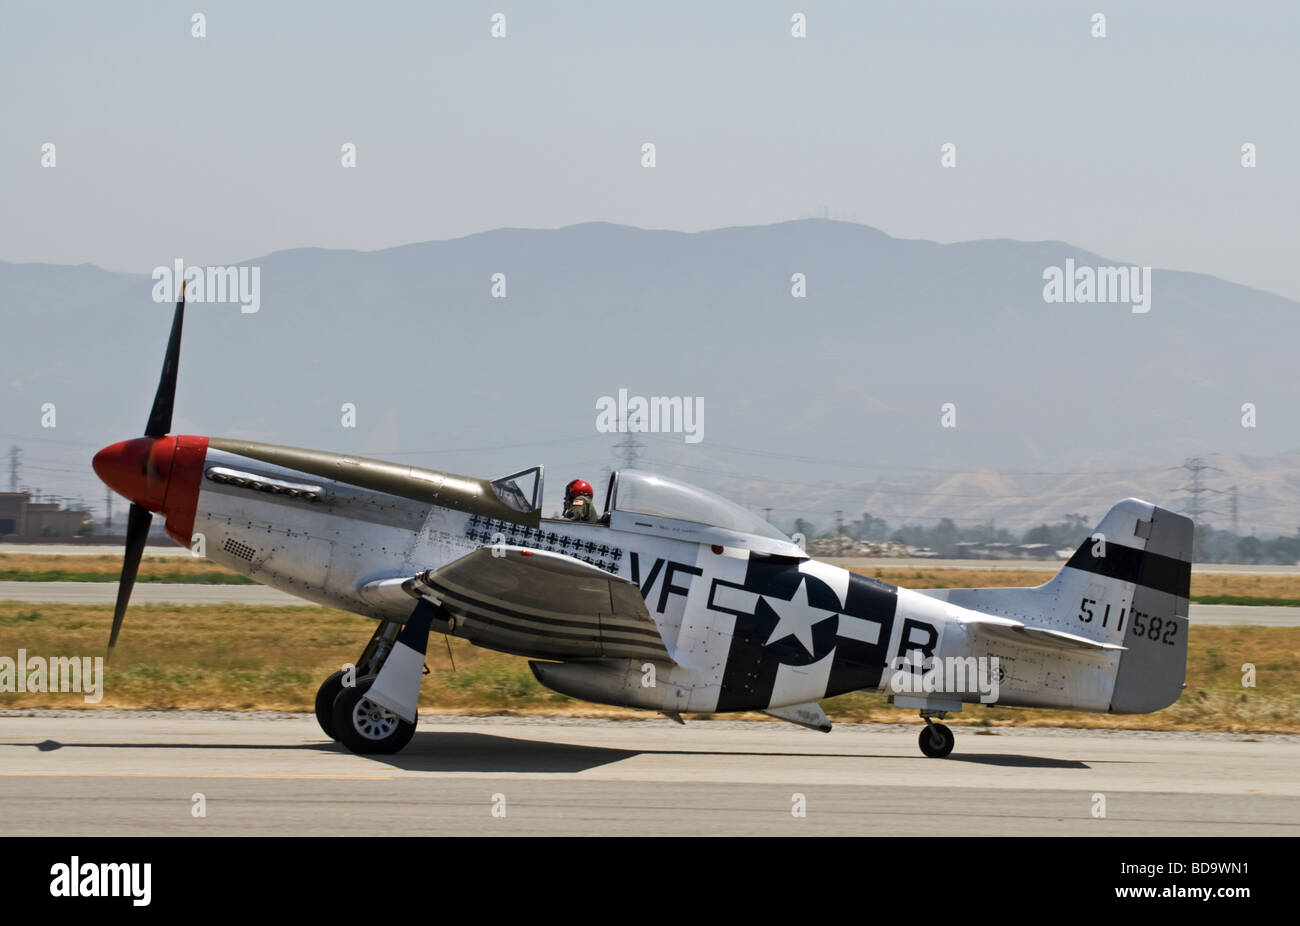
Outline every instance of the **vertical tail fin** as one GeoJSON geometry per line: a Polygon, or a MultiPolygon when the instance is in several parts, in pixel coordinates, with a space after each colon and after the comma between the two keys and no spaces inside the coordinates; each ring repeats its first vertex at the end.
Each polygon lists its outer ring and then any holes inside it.
{"type": "Polygon", "coordinates": [[[1143,713],[1162,709],[1177,700],[1184,684],[1186,658],[1193,523],[1189,518],[1131,497],[1117,504],[1051,583],[1063,604],[1079,603],[1080,633],[1103,642],[1122,644],[1126,649],[1120,659],[1109,709],[1115,713],[1143,713]]]}
{"type": "Polygon", "coordinates": [[[918,590],[922,594],[985,613],[1021,621],[1026,625],[1124,647],[1114,667],[1108,702],[1103,695],[1093,703],[1112,713],[1144,713],[1163,709],[1178,699],[1185,680],[1193,523],[1186,517],[1132,497],[1118,503],[1053,579],[1036,588],[1003,588],[918,590]]]}

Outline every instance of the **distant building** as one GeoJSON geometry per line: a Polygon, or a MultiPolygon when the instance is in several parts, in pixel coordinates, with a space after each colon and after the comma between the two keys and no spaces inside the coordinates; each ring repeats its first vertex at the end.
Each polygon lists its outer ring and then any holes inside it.
{"type": "Polygon", "coordinates": [[[33,502],[30,492],[0,493],[0,539],[15,540],[36,540],[46,538],[72,538],[85,535],[91,531],[91,512],[86,508],[61,508],[57,503],[43,502],[33,502]]]}
{"type": "Polygon", "coordinates": [[[845,557],[893,558],[905,557],[912,553],[911,549],[900,543],[894,541],[882,542],[858,541],[842,534],[829,537],[815,539],[807,542],[807,551],[811,556],[845,557]]]}
{"type": "Polygon", "coordinates": [[[957,543],[952,558],[959,559],[1001,560],[1006,559],[1035,559],[1068,558],[1069,550],[1063,558],[1060,551],[1053,550],[1048,543],[1033,543],[1025,544],[1001,542],[963,541],[957,543]]]}

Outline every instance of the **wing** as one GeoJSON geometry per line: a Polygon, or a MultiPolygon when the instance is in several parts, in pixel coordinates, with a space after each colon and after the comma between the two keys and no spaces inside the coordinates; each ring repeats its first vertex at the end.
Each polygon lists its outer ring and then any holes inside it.
{"type": "Polygon", "coordinates": [[[391,603],[395,595],[409,604],[411,597],[428,599],[453,616],[455,633],[477,644],[530,657],[563,659],[602,657],[637,658],[672,661],[658,629],[633,583],[566,554],[499,545],[481,548],[437,570],[426,571],[409,578],[384,579],[361,586],[361,596],[375,603],[391,603]]]}

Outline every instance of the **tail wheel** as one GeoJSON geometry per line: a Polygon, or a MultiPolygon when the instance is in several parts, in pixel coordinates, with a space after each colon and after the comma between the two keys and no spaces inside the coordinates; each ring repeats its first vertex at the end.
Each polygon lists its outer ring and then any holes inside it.
{"type": "Polygon", "coordinates": [[[356,754],[393,754],[405,747],[414,734],[416,724],[404,720],[390,710],[368,699],[365,695],[375,680],[375,676],[368,676],[358,679],[354,687],[342,688],[333,703],[332,714],[333,730],[338,740],[356,754]]]}
{"type": "Polygon", "coordinates": [[[948,756],[953,750],[955,743],[955,736],[947,726],[937,723],[927,723],[927,726],[920,731],[919,746],[924,755],[931,758],[943,758],[948,756]]]}
{"type": "Polygon", "coordinates": [[[333,722],[333,704],[338,695],[343,689],[343,671],[337,671],[323,682],[318,690],[315,701],[315,712],[318,723],[324,733],[332,740],[338,740],[333,722]]]}

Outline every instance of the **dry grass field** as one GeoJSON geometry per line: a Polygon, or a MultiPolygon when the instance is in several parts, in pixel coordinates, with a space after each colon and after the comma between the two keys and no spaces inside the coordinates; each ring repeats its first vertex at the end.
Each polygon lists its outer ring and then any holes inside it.
{"type": "MultiPolygon", "coordinates": [[[[310,710],[320,680],[359,654],[374,626],[369,620],[334,610],[312,607],[263,607],[142,605],[131,608],[112,664],[105,667],[105,695],[93,706],[76,693],[0,693],[0,708],[145,708],[149,709],[310,710]]],[[[1008,724],[1247,732],[1300,732],[1300,628],[1191,627],[1186,691],[1174,706],[1152,715],[1118,716],[974,706],[953,717],[952,723],[995,727],[1008,724]],[[1242,688],[1242,665],[1255,664],[1258,687],[1242,688]]],[[[452,638],[450,655],[442,637],[430,639],[428,664],[433,673],[424,680],[421,703],[428,712],[483,714],[549,714],[634,717],[646,714],[576,701],[544,689],[535,681],[524,659],[498,654],[452,638]]],[[[0,602],[0,657],[16,658],[21,647],[29,656],[102,655],[111,623],[111,607],[0,602]]],[[[823,702],[833,721],[914,721],[916,712],[892,708],[882,694],[857,692],[823,702]]]]}
{"type": "MultiPolygon", "coordinates": [[[[109,555],[0,554],[0,581],[94,581],[115,582],[120,575],[122,560],[120,552],[109,555]]],[[[230,584],[252,584],[250,580],[203,558],[187,556],[155,556],[142,559],[137,581],[196,582],[230,584]]]]}
{"type": "MultiPolygon", "coordinates": [[[[909,588],[1034,586],[1049,580],[1058,566],[1003,570],[950,568],[930,569],[923,567],[854,569],[859,573],[909,588]]],[[[1271,604],[1300,606],[1300,575],[1192,574],[1192,600],[1207,603],[1271,604]]],[[[20,554],[0,554],[0,581],[115,581],[120,574],[121,558],[116,554],[99,556],[20,554]]],[[[252,581],[206,559],[182,556],[147,557],[142,561],[138,581],[149,581],[248,584],[252,581]]]]}

